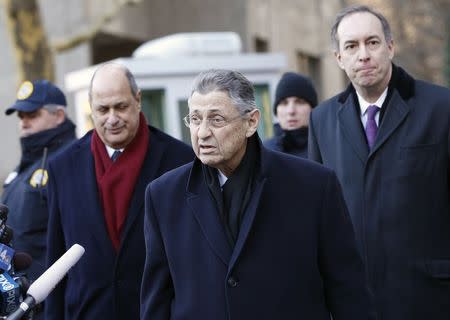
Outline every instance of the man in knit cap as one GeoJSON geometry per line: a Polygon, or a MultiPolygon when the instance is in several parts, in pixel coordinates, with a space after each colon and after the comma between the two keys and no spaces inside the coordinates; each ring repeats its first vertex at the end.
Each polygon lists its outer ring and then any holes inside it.
{"type": "Polygon", "coordinates": [[[278,119],[279,123],[274,124],[274,136],[264,142],[265,146],[271,149],[302,157],[307,157],[308,143],[308,130],[309,116],[311,111],[317,104],[317,94],[311,80],[307,76],[292,72],[288,72],[283,75],[278,84],[276,90],[274,108],[274,112],[278,119]]]}

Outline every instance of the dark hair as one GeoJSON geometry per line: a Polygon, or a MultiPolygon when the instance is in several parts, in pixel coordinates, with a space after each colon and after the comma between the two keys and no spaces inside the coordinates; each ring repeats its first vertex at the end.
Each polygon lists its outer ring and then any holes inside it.
{"type": "Polygon", "coordinates": [[[202,94],[206,94],[215,91],[222,91],[228,94],[234,106],[237,108],[241,115],[243,115],[252,110],[257,108],[255,100],[253,85],[246,77],[237,71],[218,69],[212,69],[202,72],[195,78],[190,97],[195,92],[202,94]]]}
{"type": "Polygon", "coordinates": [[[340,11],[337,15],[334,23],[331,30],[331,39],[332,45],[334,50],[339,51],[339,40],[337,37],[337,30],[341,22],[345,17],[355,13],[362,13],[366,12],[372,14],[379,19],[382,25],[384,36],[387,43],[391,42],[393,38],[390,26],[386,18],[380,13],[376,11],[368,6],[362,5],[356,5],[347,7],[340,11]]]}
{"type": "Polygon", "coordinates": [[[90,82],[88,94],[89,96],[89,101],[91,101],[92,97],[92,87],[94,79],[98,71],[103,68],[108,66],[112,66],[117,68],[123,71],[125,76],[126,76],[133,97],[136,97],[139,92],[139,88],[138,87],[134,76],[128,68],[121,64],[114,62],[105,62],[107,63],[102,63],[95,71],[92,77],[90,82]]]}
{"type": "Polygon", "coordinates": [[[61,105],[53,104],[47,104],[41,107],[46,110],[51,114],[56,114],[58,110],[62,110],[66,115],[66,107],[61,105]]]}

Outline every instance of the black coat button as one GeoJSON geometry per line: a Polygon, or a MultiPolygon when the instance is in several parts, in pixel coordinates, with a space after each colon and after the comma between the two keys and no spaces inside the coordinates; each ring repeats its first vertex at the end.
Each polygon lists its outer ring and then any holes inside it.
{"type": "Polygon", "coordinates": [[[232,287],[237,287],[238,283],[237,279],[233,278],[235,277],[229,277],[227,281],[229,286],[232,287]]]}

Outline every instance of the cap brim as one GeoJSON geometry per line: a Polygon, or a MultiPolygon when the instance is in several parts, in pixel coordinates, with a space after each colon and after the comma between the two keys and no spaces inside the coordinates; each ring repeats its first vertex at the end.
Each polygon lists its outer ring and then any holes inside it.
{"type": "Polygon", "coordinates": [[[16,103],[12,106],[7,109],[6,108],[5,114],[8,115],[9,115],[15,112],[16,111],[29,112],[33,112],[40,108],[41,106],[41,104],[34,103],[29,101],[16,101],[16,103]]]}

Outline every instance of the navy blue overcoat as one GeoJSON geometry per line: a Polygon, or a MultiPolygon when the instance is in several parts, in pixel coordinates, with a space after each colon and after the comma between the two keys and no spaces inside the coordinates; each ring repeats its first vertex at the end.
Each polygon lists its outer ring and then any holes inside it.
{"type": "Polygon", "coordinates": [[[144,200],[145,189],[148,183],[165,172],[192,160],[194,155],[190,147],[154,128],[150,127],[149,149],[135,187],[123,231],[121,244],[118,252],[116,252],[109,237],[97,189],[93,155],[90,149],[92,132],[87,134],[63,153],[49,163],[49,193],[48,262],[53,262],[75,243],[82,245],[86,251],[80,261],[71,269],[66,278],[53,292],[46,301],[46,320],[91,320],[96,319],[121,320],[125,319],[132,320],[139,319],[139,305],[140,287],[145,257],[145,249],[143,232],[144,200]]]}
{"type": "Polygon", "coordinates": [[[368,268],[368,280],[374,294],[379,320],[420,319],[450,320],[450,212],[449,208],[450,154],[450,89],[415,80],[399,67],[394,66],[393,78],[390,84],[391,96],[385,110],[373,148],[369,152],[358,110],[359,106],[351,88],[314,109],[310,123],[309,158],[320,162],[335,171],[340,181],[354,226],[359,248],[368,268]]]}
{"type": "Polygon", "coordinates": [[[229,244],[215,204],[204,181],[199,160],[169,172],[151,183],[146,192],[145,234],[147,254],[142,287],[141,320],[200,320],[299,319],[330,320],[330,312],[335,320],[356,320],[369,319],[370,304],[364,281],[364,273],[361,259],[357,251],[352,227],[337,179],[331,171],[312,162],[266,149],[262,147],[261,170],[241,224],[239,235],[234,248],[229,244]]]}

